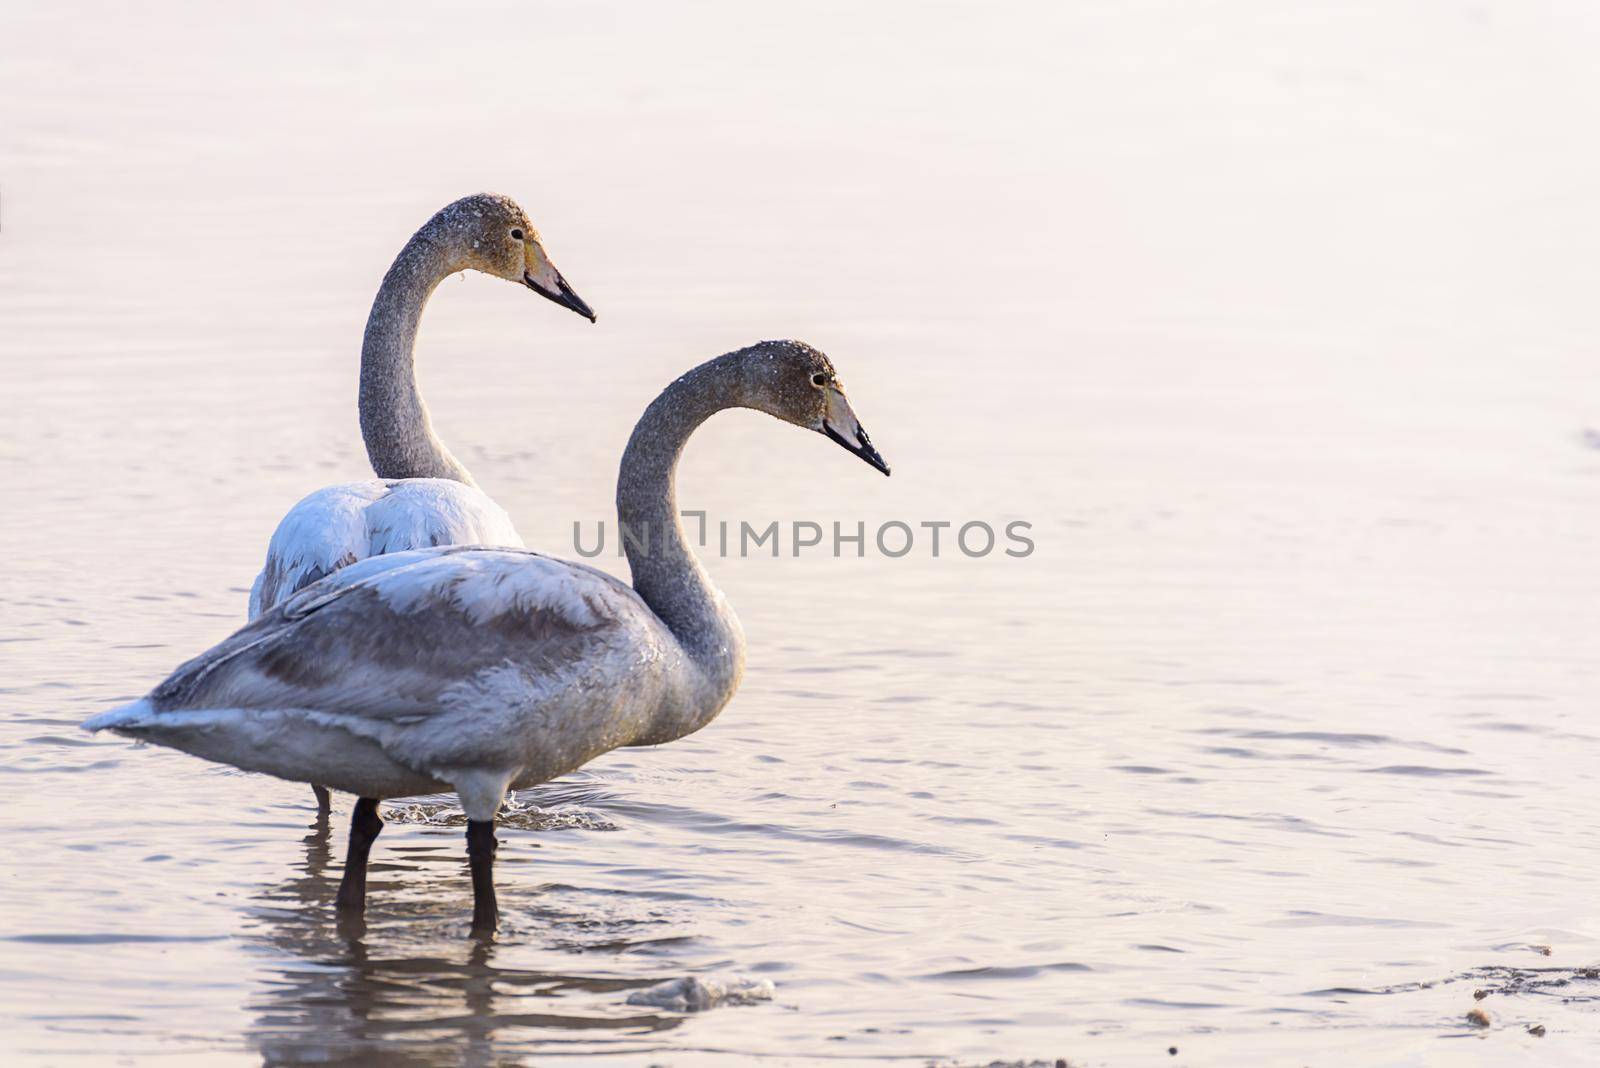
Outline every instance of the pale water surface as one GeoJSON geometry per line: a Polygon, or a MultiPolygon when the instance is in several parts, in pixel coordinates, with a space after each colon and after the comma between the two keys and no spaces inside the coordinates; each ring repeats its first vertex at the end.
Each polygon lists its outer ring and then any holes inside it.
{"type": "Polygon", "coordinates": [[[366,6],[6,5],[0,15],[0,840],[0,1045],[7,1063],[728,1064],[1069,1058],[1076,1064],[1586,1063],[1600,1034],[1600,722],[1600,379],[1594,295],[1600,291],[1600,28],[1586,3],[1345,4],[693,5],[366,6]],[[719,417],[690,449],[680,495],[717,521],[1031,521],[1034,555],[771,558],[709,560],[752,640],[745,688],[710,729],[666,748],[617,753],[518,799],[502,834],[503,932],[492,947],[471,944],[460,818],[446,801],[390,805],[364,936],[330,922],[349,803],[316,828],[308,790],[75,729],[235,628],[272,523],[304,491],[367,472],[353,417],[358,340],[376,281],[408,233],[447,199],[487,186],[521,198],[599,326],[487,277],[447,282],[430,307],[419,349],[437,426],[538,547],[570,555],[573,521],[607,519],[616,460],[634,417],[664,383],[695,362],[762,337],[802,336],[832,353],[896,475],[887,481],[825,442],[744,412],[719,417]],[[629,993],[664,978],[727,973],[772,979],[774,1002],[686,1015],[626,1004],[629,993]]]}

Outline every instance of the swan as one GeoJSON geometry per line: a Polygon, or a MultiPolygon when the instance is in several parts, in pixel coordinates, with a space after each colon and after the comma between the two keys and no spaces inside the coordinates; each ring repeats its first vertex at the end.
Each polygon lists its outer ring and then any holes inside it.
{"type": "Polygon", "coordinates": [[[493,882],[494,820],[506,792],[560,776],[617,747],[663,744],[703,728],[730,702],[742,676],[746,643],[736,617],[693,553],[680,524],[675,488],[676,464],[691,433],[711,415],[730,407],[748,407],[825,435],[887,475],[890,470],[861,425],[827,356],[800,341],[762,342],[704,363],[669,385],[640,417],[622,457],[616,491],[617,515],[632,576],[631,586],[588,566],[519,549],[452,546],[390,553],[350,564],[292,595],[213,648],[184,664],[142,699],[92,717],[83,724],[249,770],[349,791],[358,797],[337,904],[345,916],[364,910],[366,858],[383,825],[378,806],[383,799],[454,790],[467,814],[467,847],[474,892],[473,931],[491,932],[499,918],[493,882]]]}
{"type": "MultiPolygon", "coordinates": [[[[509,197],[485,192],[457,200],[438,212],[412,236],[391,265],[373,302],[363,341],[359,394],[360,425],[376,479],[330,485],[305,496],[281,519],[270,540],[265,561],[250,590],[249,615],[253,619],[293,592],[355,561],[396,551],[453,544],[523,546],[508,514],[479,488],[468,471],[435,434],[415,376],[413,347],[422,311],[433,292],[448,275],[470,269],[511,280],[595,322],[596,315],[558,272],[523,209],[509,197]]],[[[330,809],[328,790],[314,785],[319,813],[330,809]]]]}
{"type": "Polygon", "coordinates": [[[318,489],[297,503],[279,523],[270,542],[264,566],[252,586],[248,610],[252,619],[292,592],[351,562],[388,552],[447,544],[523,544],[506,513],[487,496],[434,432],[414,374],[414,343],[421,315],[434,290],[448,275],[471,269],[513,281],[595,322],[596,316],[555,267],[523,209],[509,197],[485,192],[457,200],[439,211],[411,237],[391,265],[374,300],[363,340],[359,393],[360,426],[376,479],[338,484],[318,489]]]}

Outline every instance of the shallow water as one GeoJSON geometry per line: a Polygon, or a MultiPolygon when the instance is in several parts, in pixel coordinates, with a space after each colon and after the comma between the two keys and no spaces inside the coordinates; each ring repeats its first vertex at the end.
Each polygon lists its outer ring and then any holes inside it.
{"type": "Polygon", "coordinates": [[[196,9],[0,11],[0,382],[0,765],[7,864],[0,924],[0,1045],[11,1062],[507,1063],[567,1056],[645,1065],[1070,1058],[1074,1064],[1583,1063],[1600,1029],[1600,838],[1589,819],[1600,760],[1600,460],[1592,300],[1600,276],[1595,31],[1582,7],[1340,5],[1339,13],[1156,4],[957,8],[498,8],[472,21],[388,5],[336,16],[292,5],[207,26],[196,9]],[[483,186],[520,197],[598,326],[482,276],[446,283],[430,306],[418,351],[437,426],[536,547],[571,555],[573,523],[607,519],[616,459],[634,417],[661,386],[696,361],[765,336],[803,336],[831,353],[895,475],[888,482],[836,449],[745,412],[721,416],[695,439],[679,482],[683,505],[735,523],[1031,522],[1031,556],[883,555],[709,559],[752,642],[745,687],[711,728],[666,748],[621,752],[517,799],[501,837],[502,932],[492,947],[470,943],[460,815],[444,798],[389,805],[364,932],[331,922],[349,799],[318,827],[307,789],[76,731],[86,715],[138,693],[237,625],[271,525],[302,492],[366,470],[354,422],[355,357],[370,295],[399,243],[438,205],[483,186]],[[627,1003],[631,992],[688,974],[770,978],[774,1001],[689,1015],[627,1003]]]}

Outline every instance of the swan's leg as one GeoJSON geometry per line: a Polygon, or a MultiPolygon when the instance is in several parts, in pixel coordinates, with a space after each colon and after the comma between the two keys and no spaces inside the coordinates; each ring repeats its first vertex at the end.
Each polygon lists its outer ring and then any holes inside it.
{"type": "Polygon", "coordinates": [[[331,811],[331,795],[327,787],[319,785],[312,786],[317,804],[319,817],[328,815],[331,811]]]}
{"type": "Polygon", "coordinates": [[[514,771],[504,770],[475,769],[460,772],[450,780],[459,794],[468,822],[467,835],[468,853],[474,893],[473,935],[491,934],[498,922],[497,902],[493,881],[493,866],[497,843],[495,836],[495,820],[506,792],[514,776],[514,771]]]}
{"type": "Polygon", "coordinates": [[[469,820],[467,832],[468,853],[474,891],[473,934],[491,933],[497,925],[498,911],[493,878],[493,866],[497,843],[493,818],[483,821],[469,820]]]}
{"type": "Polygon", "coordinates": [[[384,825],[378,811],[378,800],[371,798],[360,798],[354,808],[346,865],[336,900],[338,911],[345,913],[362,913],[365,905],[367,863],[371,848],[384,825]]]}

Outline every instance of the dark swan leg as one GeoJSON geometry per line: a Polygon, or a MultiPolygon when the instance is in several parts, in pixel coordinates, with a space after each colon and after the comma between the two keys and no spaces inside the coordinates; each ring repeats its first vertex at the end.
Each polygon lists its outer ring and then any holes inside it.
{"type": "Polygon", "coordinates": [[[384,825],[378,811],[378,800],[370,798],[359,798],[353,813],[346,865],[336,900],[336,906],[341,913],[362,913],[365,904],[367,863],[371,848],[384,825]]]}
{"type": "Polygon", "coordinates": [[[492,819],[488,821],[469,821],[467,831],[468,853],[474,893],[474,906],[472,929],[474,934],[491,933],[497,925],[498,911],[493,879],[493,866],[497,843],[494,833],[495,825],[492,819]]]}
{"type": "Polygon", "coordinates": [[[331,812],[331,796],[327,786],[313,785],[313,789],[318,809],[319,816],[325,816],[331,812]]]}

